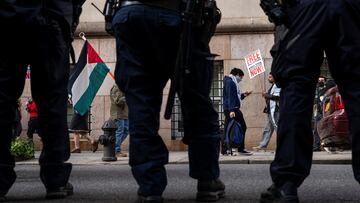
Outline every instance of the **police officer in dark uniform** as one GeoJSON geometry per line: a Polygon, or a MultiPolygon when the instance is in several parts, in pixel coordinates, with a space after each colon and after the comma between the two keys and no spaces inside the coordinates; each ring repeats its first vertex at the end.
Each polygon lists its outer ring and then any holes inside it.
{"type": "Polygon", "coordinates": [[[325,51],[329,64],[330,71],[338,86],[345,103],[345,107],[348,114],[352,139],[352,162],[355,179],[360,183],[360,79],[360,0],[282,0],[282,5],[277,1],[261,0],[261,5],[271,20],[286,29],[278,33],[279,40],[273,48],[272,53],[273,57],[272,72],[276,82],[282,89],[280,101],[280,116],[277,141],[277,147],[275,158],[270,167],[271,174],[274,184],[265,192],[261,196],[261,200],[265,202],[279,201],[290,202],[298,202],[297,188],[301,185],[305,178],[309,175],[312,161],[312,154],[313,138],[311,128],[312,107],[317,80],[320,74],[320,67],[323,61],[325,51]]]}
{"type": "Polygon", "coordinates": [[[73,20],[73,1],[65,0],[28,1],[22,0],[1,0],[0,5],[0,23],[1,27],[0,38],[1,47],[0,52],[0,201],[5,200],[5,196],[15,181],[16,175],[14,171],[15,162],[10,152],[12,122],[14,118],[17,99],[21,96],[24,87],[27,65],[31,64],[31,83],[32,95],[38,106],[39,120],[39,135],[42,139],[43,147],[39,160],[40,168],[40,178],[46,188],[46,198],[63,198],[73,193],[73,186],[68,182],[72,167],[71,163],[64,163],[70,158],[69,137],[67,127],[67,85],[69,69],[69,48],[71,40],[71,31],[73,20]]]}
{"type": "MultiPolygon", "coordinates": [[[[125,94],[129,109],[130,153],[130,165],[134,176],[139,186],[138,192],[139,202],[163,202],[162,194],[167,184],[167,178],[164,165],[168,163],[168,151],[159,133],[160,112],[164,87],[173,74],[178,50],[182,23],[179,8],[181,0],[156,0],[152,1],[123,1],[112,22],[117,44],[116,83],[125,94]]],[[[210,55],[208,41],[201,40],[202,33],[194,31],[191,37],[192,52],[190,54],[190,67],[183,76],[182,93],[180,97],[184,122],[185,136],[183,140],[189,147],[190,176],[198,180],[198,186],[197,201],[215,201],[224,196],[225,185],[219,180],[219,154],[220,138],[218,118],[217,112],[213,109],[209,95],[211,84],[213,62],[210,55]]]]}

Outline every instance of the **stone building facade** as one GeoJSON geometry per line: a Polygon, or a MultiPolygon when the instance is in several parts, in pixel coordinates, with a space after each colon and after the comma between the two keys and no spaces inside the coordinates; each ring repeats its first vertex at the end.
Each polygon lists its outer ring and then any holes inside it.
{"type": "MultiPolygon", "coordinates": [[[[274,27],[269,22],[259,6],[259,0],[217,0],[218,5],[222,12],[222,19],[219,25],[216,33],[211,42],[211,48],[212,52],[219,55],[216,59],[216,71],[214,79],[214,89],[212,92],[212,97],[220,116],[220,120],[223,119],[221,103],[221,99],[222,77],[230,72],[231,68],[236,67],[240,68],[245,72],[245,76],[241,84],[243,91],[253,91],[253,94],[248,97],[244,100],[242,108],[248,127],[246,139],[246,148],[251,149],[252,146],[256,146],[261,138],[264,125],[266,121],[266,117],[262,111],[266,103],[260,94],[268,89],[269,85],[266,79],[270,69],[271,59],[269,52],[273,43],[273,33],[274,27]],[[244,56],[260,48],[265,64],[266,72],[252,79],[249,78],[244,60],[244,56]]],[[[104,31],[104,25],[103,16],[90,4],[93,3],[102,9],[104,4],[105,0],[87,0],[84,6],[83,12],[77,32],[84,32],[89,41],[97,51],[106,64],[114,71],[116,59],[115,40],[104,31]]],[[[114,80],[108,76],[100,89],[93,103],[91,110],[91,135],[98,136],[102,134],[101,126],[110,116],[110,105],[109,92],[114,80]]],[[[161,121],[160,134],[170,150],[182,150],[187,148],[178,140],[181,135],[181,121],[177,120],[176,116],[170,121],[163,119],[161,121]]],[[[80,37],[73,42],[76,53],[77,58],[84,43],[80,37]]],[[[28,80],[23,96],[23,102],[30,96],[29,83],[28,80]]],[[[26,112],[23,110],[23,125],[25,130],[28,119],[26,112]]],[[[165,106],[169,84],[164,92],[164,97],[163,104],[165,106]]],[[[275,148],[275,134],[269,146],[271,148],[275,148]]],[[[127,147],[127,140],[125,144],[127,147]]]]}

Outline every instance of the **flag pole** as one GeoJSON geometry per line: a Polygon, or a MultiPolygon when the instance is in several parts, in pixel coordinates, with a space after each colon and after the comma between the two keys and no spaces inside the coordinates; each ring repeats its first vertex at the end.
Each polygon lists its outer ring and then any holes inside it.
{"type": "Polygon", "coordinates": [[[113,80],[115,80],[115,78],[114,74],[110,71],[107,73],[110,75],[113,80]]]}
{"type": "MultiPolygon", "coordinates": [[[[85,41],[87,41],[87,38],[84,36],[86,36],[84,32],[80,32],[79,35],[79,37],[85,41]]],[[[108,73],[113,80],[115,80],[115,78],[114,74],[110,71],[108,73]]]]}

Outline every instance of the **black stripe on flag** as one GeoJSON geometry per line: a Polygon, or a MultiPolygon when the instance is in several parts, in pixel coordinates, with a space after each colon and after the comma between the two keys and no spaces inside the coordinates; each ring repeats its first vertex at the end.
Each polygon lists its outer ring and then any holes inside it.
{"type": "Polygon", "coordinates": [[[71,90],[73,85],[80,74],[85,67],[87,63],[88,53],[88,41],[85,41],[84,45],[80,54],[78,61],[75,66],[70,76],[68,86],[68,91],[71,95],[71,90]]]}

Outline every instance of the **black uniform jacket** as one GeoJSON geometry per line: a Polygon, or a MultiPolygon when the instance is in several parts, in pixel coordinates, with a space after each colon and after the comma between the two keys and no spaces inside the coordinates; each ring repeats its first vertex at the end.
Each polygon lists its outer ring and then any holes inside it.
{"type": "Polygon", "coordinates": [[[37,16],[48,16],[54,19],[59,21],[62,25],[71,27],[73,19],[73,0],[0,0],[0,20],[3,22],[8,22],[10,21],[16,23],[22,24],[26,24],[33,21],[37,16]]]}

